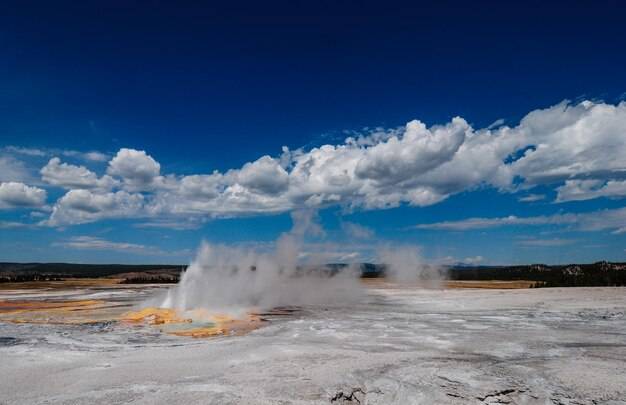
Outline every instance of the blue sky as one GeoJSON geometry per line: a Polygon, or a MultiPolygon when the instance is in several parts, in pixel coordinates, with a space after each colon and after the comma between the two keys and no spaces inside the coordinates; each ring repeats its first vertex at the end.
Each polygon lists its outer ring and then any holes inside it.
{"type": "Polygon", "coordinates": [[[418,247],[429,262],[504,263],[626,261],[626,123],[625,26],[626,8],[618,2],[539,2],[463,4],[440,2],[434,4],[337,2],[216,5],[109,2],[58,3],[16,2],[5,7],[0,24],[0,261],[187,263],[201,240],[270,248],[275,238],[292,227],[291,213],[305,211],[319,222],[325,233],[308,236],[307,250],[328,253],[328,261],[375,260],[378,246],[403,244],[418,247]]]}

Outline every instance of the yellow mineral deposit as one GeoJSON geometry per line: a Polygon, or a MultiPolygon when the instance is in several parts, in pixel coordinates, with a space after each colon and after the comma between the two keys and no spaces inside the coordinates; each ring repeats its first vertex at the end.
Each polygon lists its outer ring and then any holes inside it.
{"type": "Polygon", "coordinates": [[[259,316],[251,314],[246,315],[245,319],[236,319],[227,315],[219,314],[213,314],[204,309],[198,309],[187,311],[180,313],[172,309],[150,307],[136,311],[132,311],[124,314],[121,318],[121,322],[132,323],[137,323],[160,326],[161,331],[172,335],[198,338],[225,335],[239,335],[244,334],[261,326],[264,321],[259,316]]]}
{"type": "Polygon", "coordinates": [[[170,323],[190,323],[193,321],[189,318],[182,318],[175,310],[162,308],[149,307],[136,311],[127,312],[121,316],[121,321],[131,323],[143,323],[151,325],[158,325],[170,323]]]}
{"type": "Polygon", "coordinates": [[[138,289],[142,287],[121,285],[118,279],[72,279],[70,280],[19,284],[7,283],[0,285],[0,293],[17,297],[21,295],[38,295],[38,298],[24,299],[0,299],[0,321],[15,323],[50,324],[87,324],[99,322],[118,322],[129,325],[140,324],[152,326],[167,334],[198,338],[217,336],[242,335],[260,327],[265,322],[258,314],[248,314],[238,318],[212,312],[206,309],[196,309],[183,312],[165,308],[150,307],[128,312],[132,303],[117,300],[73,299],[51,298],[45,296],[49,293],[57,295],[66,292],[75,292],[77,288],[101,292],[113,292],[119,289],[138,289]]]}

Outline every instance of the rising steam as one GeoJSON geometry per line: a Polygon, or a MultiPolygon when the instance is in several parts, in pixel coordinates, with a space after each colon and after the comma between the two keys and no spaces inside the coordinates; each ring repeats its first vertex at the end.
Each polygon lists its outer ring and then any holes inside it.
{"type": "Polygon", "coordinates": [[[423,259],[418,248],[414,246],[386,246],[378,250],[377,257],[378,261],[384,264],[385,268],[386,277],[394,282],[403,283],[418,283],[423,286],[428,287],[438,287],[443,279],[444,275],[443,269],[438,266],[426,263],[423,259]]]}
{"type": "MultiPolygon", "coordinates": [[[[151,303],[163,308],[185,311],[201,308],[216,312],[238,316],[254,310],[265,310],[283,306],[336,305],[353,301],[363,294],[362,285],[359,281],[360,267],[357,263],[340,269],[326,267],[323,254],[311,254],[307,263],[298,262],[302,255],[305,235],[324,236],[324,231],[316,221],[316,213],[311,211],[299,211],[292,214],[293,228],[278,239],[272,252],[262,252],[257,249],[236,247],[203,242],[195,259],[183,274],[179,283],[168,291],[165,297],[151,303]]],[[[425,264],[415,247],[387,247],[378,250],[377,260],[384,265],[386,276],[392,281],[402,283],[418,283],[428,286],[438,286],[441,275],[438,268],[425,264]]]]}
{"type": "Polygon", "coordinates": [[[276,243],[275,252],[263,253],[249,247],[249,249],[203,243],[196,258],[183,275],[178,285],[168,291],[167,295],[159,306],[181,311],[202,308],[217,312],[239,315],[250,310],[269,309],[281,306],[292,306],[345,303],[358,297],[362,291],[358,278],[360,274],[356,268],[348,267],[336,273],[324,267],[324,263],[308,263],[304,266],[298,263],[298,258],[303,242],[304,235],[312,230],[318,233],[321,229],[314,220],[314,214],[299,212],[292,215],[294,225],[292,231],[281,236],[276,243]]]}

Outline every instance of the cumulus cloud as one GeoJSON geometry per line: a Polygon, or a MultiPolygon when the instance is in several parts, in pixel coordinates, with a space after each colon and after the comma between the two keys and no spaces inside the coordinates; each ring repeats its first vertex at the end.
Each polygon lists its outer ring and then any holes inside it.
{"type": "Polygon", "coordinates": [[[111,177],[106,175],[99,178],[96,174],[85,167],[62,163],[58,157],[54,157],[40,171],[43,181],[49,184],[69,189],[90,189],[94,188],[109,189],[116,185],[116,181],[111,177]]]}
{"type": "Polygon", "coordinates": [[[186,198],[204,200],[210,200],[219,196],[223,191],[225,187],[222,174],[216,173],[211,175],[195,175],[185,176],[181,178],[178,188],[178,193],[186,198]]]}
{"type": "Polygon", "coordinates": [[[415,120],[408,123],[402,137],[393,136],[387,140],[364,150],[355,168],[355,173],[359,178],[368,179],[384,184],[399,184],[411,178],[416,174],[423,174],[449,160],[458,150],[465,138],[465,134],[469,129],[467,122],[461,118],[455,117],[450,124],[440,127],[434,127],[429,130],[422,122],[415,120]]]}
{"type": "Polygon", "coordinates": [[[238,183],[251,190],[266,194],[278,194],[286,190],[288,186],[289,178],[288,173],[280,166],[279,162],[268,156],[264,156],[254,162],[250,163],[246,163],[238,173],[238,183]]]}
{"type": "Polygon", "coordinates": [[[57,202],[53,208],[52,214],[46,224],[54,226],[61,225],[68,225],[86,223],[95,221],[105,218],[127,218],[141,214],[144,202],[144,197],[140,194],[132,194],[125,191],[109,192],[103,193],[80,189],[69,190],[63,197],[61,197],[57,202]]]}
{"type": "Polygon", "coordinates": [[[175,181],[154,193],[146,202],[145,211],[148,216],[180,216],[189,215],[202,216],[210,218],[222,218],[286,212],[294,207],[286,199],[255,192],[235,182],[233,183],[225,177],[219,176],[218,185],[214,184],[215,178],[204,177],[200,179],[189,189],[190,184],[183,185],[184,177],[181,182],[175,181]],[[215,186],[220,191],[213,195],[210,190],[215,186]],[[204,190],[207,194],[192,192],[193,189],[199,191],[204,190]]]}
{"type": "Polygon", "coordinates": [[[470,128],[462,118],[456,118],[446,125],[427,128],[420,121],[410,121],[403,130],[390,132],[389,136],[382,136],[379,131],[372,135],[373,139],[363,136],[357,139],[349,138],[343,145],[325,145],[311,150],[305,153],[293,153],[289,172],[290,188],[287,194],[294,203],[303,203],[309,206],[322,206],[332,204],[343,204],[350,207],[371,209],[395,207],[404,202],[418,206],[432,205],[448,197],[447,190],[426,177],[452,159],[459,151],[470,128]]]}
{"type": "Polygon", "coordinates": [[[623,177],[626,173],[626,137],[626,102],[615,105],[584,101],[575,105],[563,103],[547,109],[533,111],[523,118],[518,128],[526,145],[534,145],[521,158],[513,163],[511,169],[514,174],[522,177],[527,185],[543,184],[577,178],[594,179],[605,179],[613,177],[623,177]]]}
{"type": "Polygon", "coordinates": [[[135,190],[139,190],[150,189],[153,185],[153,183],[160,173],[160,164],[156,161],[144,151],[140,151],[132,149],[122,148],[110,162],[107,171],[109,175],[121,177],[126,185],[135,190]]]}
{"type": "Polygon", "coordinates": [[[41,207],[45,205],[46,197],[47,196],[46,191],[37,187],[29,186],[19,182],[4,182],[0,184],[0,209],[22,208],[29,207],[41,207]]]}
{"type": "MultiPolygon", "coordinates": [[[[52,223],[72,223],[109,217],[134,216],[148,218],[214,218],[286,212],[291,210],[341,205],[345,210],[390,208],[401,205],[426,206],[438,203],[455,194],[487,187],[508,193],[524,193],[520,201],[537,201],[545,195],[531,193],[534,187],[540,185],[557,189],[557,202],[602,197],[625,198],[626,160],[626,102],[615,104],[585,101],[577,104],[564,102],[551,107],[530,112],[515,126],[506,126],[502,121],[483,129],[472,128],[463,118],[457,117],[446,123],[429,127],[416,119],[399,128],[380,129],[352,136],[337,145],[323,145],[309,150],[284,148],[278,157],[265,156],[228,171],[183,176],[161,173],[161,165],[145,151],[123,148],[109,161],[105,176],[100,177],[89,169],[52,160],[42,171],[45,182],[75,191],[90,190],[88,194],[68,194],[57,201],[52,223]],[[132,204],[123,205],[132,213],[123,215],[117,208],[110,211],[91,208],[98,215],[85,215],[89,210],[69,209],[68,200],[89,195],[93,205],[100,199],[108,199],[124,190],[124,200],[133,199],[132,204]],[[72,219],[71,213],[77,213],[80,217],[72,219]]],[[[521,219],[496,219],[498,226],[517,223],[521,219]]],[[[465,226],[492,226],[481,220],[465,226]]]]}

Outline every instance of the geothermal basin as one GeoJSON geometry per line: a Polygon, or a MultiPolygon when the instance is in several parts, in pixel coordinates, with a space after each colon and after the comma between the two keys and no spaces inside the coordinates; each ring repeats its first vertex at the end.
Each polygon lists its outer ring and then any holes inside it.
{"type": "Polygon", "coordinates": [[[35,285],[0,288],[0,404],[107,404],[116,403],[161,404],[358,404],[469,404],[492,403],[531,404],[626,404],[626,288],[570,288],[494,289],[401,286],[383,282],[364,283],[364,293],[350,302],[289,308],[258,314],[259,324],[236,333],[195,336],[177,335],[161,325],[124,321],[126,314],[141,310],[137,305],[163,293],[167,286],[153,285],[144,286],[77,282],[68,286],[35,285]]]}

